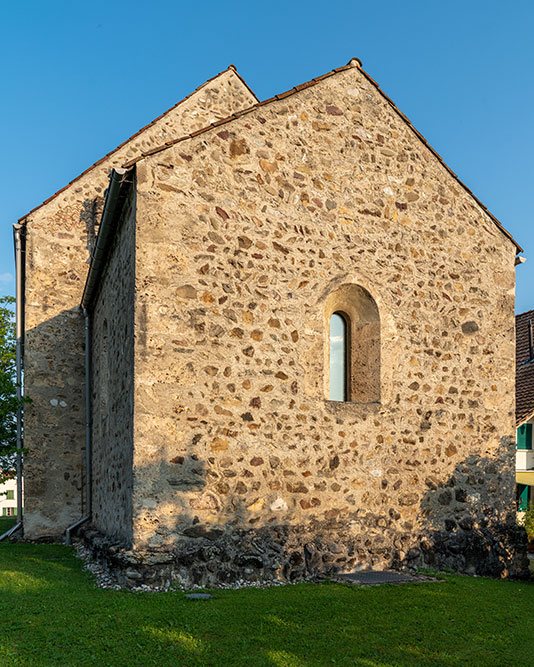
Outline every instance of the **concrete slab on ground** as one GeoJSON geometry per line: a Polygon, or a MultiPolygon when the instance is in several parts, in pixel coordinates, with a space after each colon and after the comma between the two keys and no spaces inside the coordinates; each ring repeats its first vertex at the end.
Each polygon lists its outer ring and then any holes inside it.
{"type": "Polygon", "coordinates": [[[437,581],[435,578],[421,575],[412,575],[395,571],[358,571],[350,573],[337,574],[332,578],[336,581],[343,582],[359,585],[369,585],[392,584],[428,582],[437,581]]]}

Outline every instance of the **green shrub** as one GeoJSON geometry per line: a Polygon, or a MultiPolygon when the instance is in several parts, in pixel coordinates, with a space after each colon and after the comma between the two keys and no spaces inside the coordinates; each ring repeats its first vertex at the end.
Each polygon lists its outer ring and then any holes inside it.
{"type": "Polygon", "coordinates": [[[525,512],[522,518],[522,524],[526,530],[529,541],[534,541],[534,503],[529,503],[525,512]]]}

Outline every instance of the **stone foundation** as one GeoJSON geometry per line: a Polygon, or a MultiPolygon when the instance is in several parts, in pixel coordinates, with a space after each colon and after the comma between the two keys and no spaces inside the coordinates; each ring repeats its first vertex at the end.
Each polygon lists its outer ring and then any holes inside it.
{"type": "Polygon", "coordinates": [[[517,526],[504,527],[499,532],[488,529],[459,529],[417,537],[408,533],[397,536],[392,545],[386,537],[370,539],[365,535],[340,540],[345,526],[332,521],[307,527],[276,526],[252,531],[237,530],[232,533],[198,527],[196,533],[176,546],[173,551],[142,550],[127,550],[89,527],[80,537],[95,559],[105,565],[121,585],[128,587],[178,585],[187,589],[196,586],[211,588],[240,581],[254,583],[274,580],[292,582],[331,576],[341,573],[365,569],[393,569],[415,571],[419,568],[431,568],[437,570],[453,570],[464,574],[502,578],[529,578],[525,532],[517,526]]]}

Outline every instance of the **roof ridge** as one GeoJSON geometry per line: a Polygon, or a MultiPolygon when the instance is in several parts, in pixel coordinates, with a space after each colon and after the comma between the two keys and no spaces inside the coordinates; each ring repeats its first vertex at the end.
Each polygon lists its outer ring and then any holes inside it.
{"type": "Polygon", "coordinates": [[[520,317],[522,317],[526,315],[533,314],[534,314],[534,309],[530,309],[532,310],[524,311],[526,312],[516,314],[516,319],[520,317]]]}
{"type": "Polygon", "coordinates": [[[235,65],[230,64],[227,68],[214,75],[195,88],[194,90],[165,111],[149,123],[145,125],[98,160],[41,203],[33,208],[18,220],[20,223],[37,210],[48,203],[93,169],[102,163],[133,139],[137,137],[195,94],[200,90],[223,74],[229,71],[233,71],[257,101],[259,99],[246,82],[243,77],[239,74],[235,65]]]}
{"type": "MultiPolygon", "coordinates": [[[[343,71],[356,67],[360,70],[362,74],[376,89],[413,132],[416,136],[430,151],[461,186],[475,201],[490,218],[499,229],[517,248],[517,254],[524,250],[499,221],[450,167],[446,163],[439,153],[430,145],[426,139],[413,125],[409,119],[384,92],[376,81],[364,70],[360,59],[353,56],[347,65],[336,68],[324,74],[267,99],[239,112],[239,116],[245,115],[263,106],[290,96],[317,84],[321,81],[343,71]]],[[[214,128],[232,121],[238,116],[233,114],[192,133],[175,139],[144,153],[126,162],[121,166],[128,168],[134,165],[143,158],[166,149],[181,142],[207,132],[214,128]]]]}

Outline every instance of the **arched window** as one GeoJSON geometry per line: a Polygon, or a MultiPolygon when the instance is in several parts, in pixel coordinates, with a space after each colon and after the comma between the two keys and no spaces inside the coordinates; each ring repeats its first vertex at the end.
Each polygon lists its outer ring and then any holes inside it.
{"type": "Polygon", "coordinates": [[[325,362],[328,370],[325,374],[325,395],[332,401],[348,401],[362,403],[372,403],[381,401],[381,360],[380,317],[377,305],[370,293],[360,285],[346,284],[341,286],[327,296],[325,306],[325,323],[328,334],[325,362]]]}
{"type": "Polygon", "coordinates": [[[348,334],[349,328],[346,315],[338,311],[332,314],[330,318],[330,335],[329,339],[330,351],[330,362],[329,366],[330,370],[329,385],[329,400],[336,401],[348,401],[348,371],[350,366],[348,358],[349,350],[348,334]]]}

